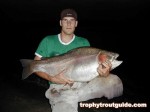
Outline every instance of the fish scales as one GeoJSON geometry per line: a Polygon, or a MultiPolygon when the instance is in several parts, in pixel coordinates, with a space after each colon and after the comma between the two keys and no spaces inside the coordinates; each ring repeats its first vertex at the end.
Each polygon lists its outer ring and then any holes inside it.
{"type": "MultiPolygon", "coordinates": [[[[95,77],[99,75],[97,71],[97,67],[99,66],[100,61],[99,56],[102,54],[106,54],[107,56],[107,61],[108,59],[111,63],[112,62],[120,55],[117,53],[112,52],[96,48],[92,47],[81,47],[79,48],[78,48],[71,50],[64,54],[48,58],[41,60],[34,60],[22,59],[20,60],[24,68],[23,67],[22,79],[24,79],[26,78],[33,73],[39,71],[44,72],[51,76],[54,76],[59,73],[65,70],[65,71],[64,75],[72,80],[84,82],[92,80],[95,77]]],[[[121,60],[118,65],[114,65],[116,66],[119,66],[122,62],[121,60]]],[[[113,62],[112,64],[113,67],[113,62]]],[[[113,69],[115,68],[114,66],[113,69]]]]}

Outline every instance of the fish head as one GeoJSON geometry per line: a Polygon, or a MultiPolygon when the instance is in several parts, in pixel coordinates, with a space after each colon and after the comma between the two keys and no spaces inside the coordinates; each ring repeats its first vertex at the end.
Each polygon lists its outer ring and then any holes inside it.
{"type": "Polygon", "coordinates": [[[111,64],[112,65],[111,70],[119,66],[123,61],[116,60],[118,59],[116,58],[120,55],[118,53],[107,51],[103,50],[102,52],[101,50],[97,56],[98,62],[99,64],[109,61],[111,64]]]}
{"type": "Polygon", "coordinates": [[[102,62],[108,61],[112,62],[113,60],[118,59],[116,58],[120,55],[117,53],[116,53],[108,51],[100,51],[98,55],[98,58],[99,62],[104,63],[102,62]]]}

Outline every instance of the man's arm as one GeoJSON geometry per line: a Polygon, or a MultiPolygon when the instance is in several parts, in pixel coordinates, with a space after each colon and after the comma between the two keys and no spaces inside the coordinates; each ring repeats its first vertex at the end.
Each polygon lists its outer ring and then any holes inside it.
{"type": "MultiPolygon", "coordinates": [[[[64,74],[65,70],[63,71],[58,74],[54,76],[51,76],[44,72],[35,72],[35,74],[44,79],[54,83],[61,84],[70,84],[74,82],[64,77],[64,74]]],[[[34,60],[41,60],[41,58],[37,56],[35,56],[34,60]]]]}

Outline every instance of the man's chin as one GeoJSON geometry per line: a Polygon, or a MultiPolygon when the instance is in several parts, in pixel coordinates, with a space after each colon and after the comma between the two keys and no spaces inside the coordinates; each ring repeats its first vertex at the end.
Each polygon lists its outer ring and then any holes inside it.
{"type": "Polygon", "coordinates": [[[72,35],[74,33],[72,32],[66,32],[67,35],[72,35]]]}

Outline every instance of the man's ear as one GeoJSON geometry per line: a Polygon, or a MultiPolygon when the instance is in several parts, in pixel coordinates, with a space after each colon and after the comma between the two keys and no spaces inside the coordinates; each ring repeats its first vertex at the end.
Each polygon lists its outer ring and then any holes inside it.
{"type": "Polygon", "coordinates": [[[62,21],[60,20],[59,24],[60,22],[60,26],[62,26],[62,21]]]}
{"type": "Polygon", "coordinates": [[[75,27],[77,27],[78,23],[78,21],[76,21],[75,27]]]}

